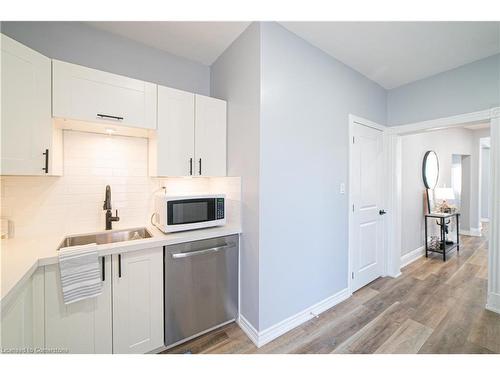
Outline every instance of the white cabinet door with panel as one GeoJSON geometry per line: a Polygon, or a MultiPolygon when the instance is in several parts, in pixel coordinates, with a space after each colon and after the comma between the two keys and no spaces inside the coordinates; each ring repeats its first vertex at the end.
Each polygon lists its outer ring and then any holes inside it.
{"type": "Polygon", "coordinates": [[[62,148],[62,131],[53,129],[51,115],[51,63],[50,59],[6,36],[1,33],[1,151],[1,173],[5,175],[43,175],[47,174],[58,175],[62,174],[62,163],[59,159],[62,148]],[[56,151],[56,146],[61,148],[56,151]]]}
{"type": "Polygon", "coordinates": [[[103,289],[102,294],[96,297],[83,300],[66,305],[63,301],[58,264],[50,265],[45,267],[45,345],[47,349],[61,349],[66,350],[70,353],[112,353],[112,305],[111,288],[112,284],[111,263],[111,256],[99,258],[104,264],[104,268],[101,274],[103,281],[103,289]]]}
{"type": "Polygon", "coordinates": [[[158,126],[156,134],[156,170],[151,170],[151,175],[166,176],[191,176],[194,172],[194,125],[195,117],[194,108],[195,94],[162,86],[158,86],[158,126]]]}
{"type": "Polygon", "coordinates": [[[199,176],[226,176],[226,102],[222,100],[217,99],[200,95],[195,95],[195,153],[196,163],[195,174],[199,176]]]}
{"type": "Polygon", "coordinates": [[[154,248],[113,255],[113,353],[146,353],[162,347],[164,343],[163,318],[163,247],[154,248]]]}
{"type": "Polygon", "coordinates": [[[157,85],[155,84],[64,62],[53,60],[52,66],[53,70],[53,106],[52,113],[53,117],[101,123],[111,125],[120,125],[141,128],[156,129],[156,107],[157,85]]]}
{"type": "Polygon", "coordinates": [[[44,348],[44,277],[43,268],[38,268],[30,279],[25,282],[8,301],[2,300],[1,309],[0,338],[0,351],[4,353],[40,353],[44,348]]]}

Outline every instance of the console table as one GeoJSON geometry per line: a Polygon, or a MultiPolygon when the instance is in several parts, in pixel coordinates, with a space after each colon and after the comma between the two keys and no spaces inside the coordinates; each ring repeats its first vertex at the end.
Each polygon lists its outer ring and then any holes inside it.
{"type": "Polygon", "coordinates": [[[443,261],[446,261],[446,254],[451,251],[455,248],[457,248],[457,253],[459,250],[459,213],[432,213],[428,214],[425,214],[425,244],[426,258],[429,252],[434,252],[439,253],[443,255],[443,261]],[[440,244],[438,248],[430,248],[428,241],[428,224],[429,218],[439,220],[440,230],[440,244]],[[456,222],[456,242],[449,244],[446,243],[446,231],[445,233],[446,221],[448,219],[452,219],[455,218],[456,222]]]}

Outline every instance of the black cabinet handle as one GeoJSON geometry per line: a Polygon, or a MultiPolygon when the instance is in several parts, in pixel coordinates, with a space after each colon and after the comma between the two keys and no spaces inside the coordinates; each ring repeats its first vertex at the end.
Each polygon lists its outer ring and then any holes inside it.
{"type": "Polygon", "coordinates": [[[202,173],[202,160],[200,157],[199,162],[199,175],[203,174],[202,173]]]}
{"type": "Polygon", "coordinates": [[[118,254],[118,276],[120,279],[122,275],[121,260],[121,254],[118,254]]]}
{"type": "Polygon", "coordinates": [[[386,211],[382,209],[383,210],[379,210],[379,215],[385,215],[386,213],[386,211]]]}
{"type": "Polygon", "coordinates": [[[121,121],[125,118],[118,116],[102,114],[98,113],[97,116],[98,117],[104,119],[110,119],[120,121],[121,121]]]}
{"type": "Polygon", "coordinates": [[[102,257],[102,280],[104,283],[105,279],[105,257],[102,257]]]}
{"type": "Polygon", "coordinates": [[[44,153],[42,154],[45,155],[45,167],[41,169],[44,170],[46,174],[48,174],[48,170],[49,156],[49,149],[46,149],[44,153]]]}
{"type": "Polygon", "coordinates": [[[192,177],[193,171],[193,158],[190,158],[190,162],[189,160],[190,166],[190,171],[189,173],[192,177]]]}

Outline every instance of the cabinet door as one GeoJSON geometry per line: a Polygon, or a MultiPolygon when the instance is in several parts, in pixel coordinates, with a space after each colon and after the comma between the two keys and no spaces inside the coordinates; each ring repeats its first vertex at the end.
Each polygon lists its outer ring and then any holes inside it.
{"type": "Polygon", "coordinates": [[[2,34],[1,39],[1,155],[1,173],[5,175],[44,175],[45,159],[44,153],[48,148],[50,156],[52,139],[51,100],[51,63],[50,59],[2,34]]]}
{"type": "Polygon", "coordinates": [[[156,129],[156,96],[157,86],[154,84],[64,62],[53,60],[53,117],[102,123],[110,125],[120,125],[150,129],[156,129]]]}
{"type": "Polygon", "coordinates": [[[226,101],[204,96],[196,95],[195,100],[195,146],[196,162],[195,175],[208,176],[226,176],[226,101]]]}
{"type": "Polygon", "coordinates": [[[36,270],[32,277],[11,297],[7,303],[3,300],[1,305],[0,344],[0,349],[6,353],[40,353],[44,348],[44,330],[43,309],[44,303],[43,298],[44,294],[43,285],[43,267],[36,270]]]}
{"type": "Polygon", "coordinates": [[[157,176],[191,176],[194,172],[194,94],[170,88],[158,86],[158,124],[156,137],[157,147],[157,176]]]}
{"type": "Polygon", "coordinates": [[[111,271],[111,256],[100,258],[100,262],[104,261],[104,271],[103,291],[101,295],[66,305],[64,304],[61,289],[59,268],[57,264],[45,267],[45,343],[47,349],[66,349],[71,353],[112,353],[112,331],[111,282],[112,278],[111,271]]]}
{"type": "Polygon", "coordinates": [[[131,252],[113,256],[113,353],[146,353],[159,348],[164,345],[163,318],[163,247],[131,252]]]}

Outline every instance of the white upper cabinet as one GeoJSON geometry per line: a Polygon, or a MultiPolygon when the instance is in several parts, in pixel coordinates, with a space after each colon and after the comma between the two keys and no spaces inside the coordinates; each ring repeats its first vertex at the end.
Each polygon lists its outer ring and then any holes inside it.
{"type": "Polygon", "coordinates": [[[62,173],[61,146],[62,139],[61,131],[53,128],[51,116],[51,60],[35,51],[2,34],[1,35],[1,151],[1,174],[6,175],[58,175],[62,173]]]}
{"type": "Polygon", "coordinates": [[[162,347],[164,343],[163,290],[163,247],[154,248],[120,254],[113,257],[113,353],[125,354],[130,353],[146,353],[162,347]]]}
{"type": "Polygon", "coordinates": [[[217,99],[200,95],[195,95],[195,147],[196,169],[196,175],[203,176],[226,176],[226,102],[222,100],[217,99]]]}
{"type": "Polygon", "coordinates": [[[195,95],[191,93],[161,86],[158,86],[158,126],[156,134],[156,141],[158,146],[156,150],[156,158],[157,162],[156,173],[153,167],[152,174],[156,174],[160,176],[189,176],[194,174],[194,146],[195,138],[194,133],[195,129],[194,126],[195,116],[194,109],[195,95]]]}
{"type": "Polygon", "coordinates": [[[158,127],[156,132],[151,135],[150,150],[150,175],[155,176],[226,176],[226,101],[165,87],[158,86],[158,127]]]}
{"type": "Polygon", "coordinates": [[[150,129],[156,129],[156,107],[157,85],[152,83],[142,81],[81,66],[64,62],[53,60],[52,65],[53,72],[52,113],[53,117],[85,121],[90,122],[150,129]]]}

